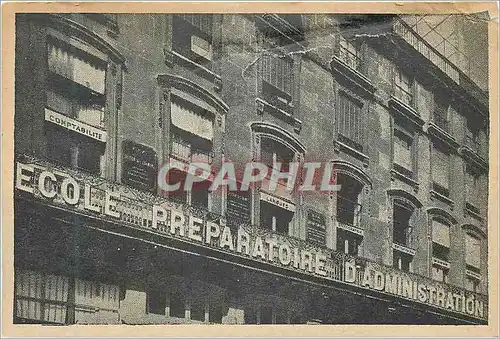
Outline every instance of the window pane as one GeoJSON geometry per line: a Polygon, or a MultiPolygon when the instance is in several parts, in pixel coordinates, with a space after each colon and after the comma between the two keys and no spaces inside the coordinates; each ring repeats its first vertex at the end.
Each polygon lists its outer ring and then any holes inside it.
{"type": "Polygon", "coordinates": [[[477,238],[469,234],[466,234],[465,244],[466,250],[466,264],[472,266],[476,268],[480,268],[480,240],[477,238]]]}
{"type": "Polygon", "coordinates": [[[432,177],[433,181],[441,186],[446,189],[450,188],[449,187],[449,155],[435,147],[433,147],[432,152],[431,166],[432,168],[432,177]]]}
{"type": "Polygon", "coordinates": [[[207,140],[213,140],[213,122],[209,118],[202,115],[201,112],[201,107],[197,112],[194,105],[190,105],[182,99],[172,96],[171,109],[171,121],[173,125],[182,130],[193,134],[207,140]]]}
{"type": "Polygon", "coordinates": [[[450,247],[450,228],[448,225],[441,222],[433,219],[432,222],[432,240],[436,243],[448,248],[450,247]]]}
{"type": "Polygon", "coordinates": [[[360,102],[355,99],[348,97],[344,92],[340,92],[339,96],[338,111],[338,132],[345,137],[352,141],[356,145],[351,145],[355,148],[362,151],[363,136],[361,122],[361,110],[362,106],[360,102]]]}
{"type": "Polygon", "coordinates": [[[411,138],[405,135],[401,132],[395,129],[394,134],[394,162],[397,164],[410,171],[413,169],[412,163],[411,146],[411,138]]]}

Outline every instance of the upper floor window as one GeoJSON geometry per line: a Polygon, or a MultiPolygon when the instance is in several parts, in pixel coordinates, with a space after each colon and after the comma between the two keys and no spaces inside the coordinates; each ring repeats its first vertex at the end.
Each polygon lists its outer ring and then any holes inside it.
{"type": "Polygon", "coordinates": [[[393,165],[395,170],[404,175],[410,178],[414,177],[415,167],[415,157],[414,136],[399,126],[396,125],[393,132],[394,133],[393,146],[393,165]]]}
{"type": "Polygon", "coordinates": [[[180,160],[191,162],[197,162],[212,163],[213,136],[214,132],[213,121],[213,114],[202,108],[179,96],[171,94],[171,154],[180,160]]]}
{"type": "Polygon", "coordinates": [[[442,195],[448,197],[449,195],[450,168],[450,155],[447,150],[443,149],[441,146],[434,144],[432,151],[431,162],[431,166],[433,185],[433,190],[442,195]]]}
{"type": "Polygon", "coordinates": [[[48,34],[47,43],[47,56],[48,68],[46,96],[46,116],[55,116],[59,119],[68,119],[66,123],[81,123],[83,128],[94,133],[81,134],[66,128],[59,124],[46,124],[47,146],[47,154],[50,159],[68,167],[78,168],[96,174],[102,173],[105,148],[105,143],[92,135],[105,134],[106,124],[105,110],[106,96],[105,85],[107,64],[105,60],[106,56],[93,48],[78,40],[68,38],[64,41],[48,34]],[[72,45],[68,41],[75,42],[72,45]]]}
{"type": "Polygon", "coordinates": [[[359,181],[343,173],[337,173],[336,184],[341,185],[341,190],[337,194],[336,208],[337,234],[337,251],[343,252],[347,254],[358,255],[359,249],[363,239],[361,235],[350,230],[351,227],[361,228],[360,219],[362,207],[360,203],[361,194],[363,186],[359,181]]]}
{"type": "Polygon", "coordinates": [[[213,60],[213,15],[205,14],[181,14],[173,16],[172,45],[173,50],[192,61],[211,69],[211,63],[213,60]]]}
{"type": "Polygon", "coordinates": [[[262,138],[261,145],[261,161],[265,164],[271,168],[275,167],[277,168],[277,164],[281,164],[280,172],[288,172],[290,164],[294,161],[295,155],[294,151],[289,148],[283,144],[273,139],[267,138],[262,138]]]}
{"type": "MultiPolygon", "coordinates": [[[[276,196],[271,198],[268,194],[262,192],[266,198],[260,201],[260,223],[262,227],[269,228],[274,231],[288,235],[289,231],[289,226],[293,218],[294,214],[293,208],[287,207],[292,205],[285,201],[290,199],[290,194],[287,189],[287,179],[278,179],[275,190],[271,193],[276,196]],[[275,201],[281,201],[281,203],[275,203],[275,201]]],[[[284,144],[274,139],[267,137],[261,137],[260,153],[261,161],[271,168],[277,168],[280,163],[280,172],[289,172],[290,168],[290,164],[295,160],[296,152],[284,144]]],[[[267,185],[271,186],[271,180],[269,175],[264,181],[263,188],[267,190],[267,185]]]]}
{"type": "Polygon", "coordinates": [[[402,71],[402,70],[398,68],[395,73],[394,82],[394,94],[396,98],[397,98],[407,105],[411,106],[414,104],[413,85],[413,79],[402,71]]]}
{"type": "MultiPolygon", "coordinates": [[[[397,245],[403,246],[408,248],[412,246],[412,234],[411,219],[413,212],[413,207],[404,202],[395,199],[393,202],[393,243],[397,245]]],[[[393,264],[394,268],[404,271],[409,272],[412,270],[413,255],[406,252],[393,245],[393,264]]]]}
{"type": "Polygon", "coordinates": [[[341,35],[340,36],[340,44],[339,55],[341,60],[351,68],[356,70],[360,70],[361,66],[360,48],[358,44],[354,41],[348,39],[341,35]]]}
{"type": "Polygon", "coordinates": [[[466,206],[474,212],[479,214],[480,210],[480,206],[481,188],[479,182],[480,178],[480,174],[470,166],[466,166],[465,177],[466,206]]]}
{"type": "Polygon", "coordinates": [[[400,245],[407,247],[411,247],[412,243],[412,229],[410,221],[413,213],[413,207],[406,203],[398,200],[394,200],[393,205],[393,242],[400,245]]]}
{"type": "MultiPolygon", "coordinates": [[[[171,93],[171,100],[170,155],[176,159],[189,163],[193,162],[211,164],[213,157],[213,138],[214,132],[213,121],[214,117],[213,113],[194,104],[185,98],[171,93]]],[[[171,197],[175,200],[192,205],[204,208],[209,208],[209,204],[210,198],[209,193],[210,181],[206,181],[194,183],[192,190],[187,192],[181,190],[171,193],[171,197]]],[[[178,182],[184,182],[188,173],[176,170],[170,170],[168,179],[169,183],[174,184],[178,182]]]]}
{"type": "Polygon", "coordinates": [[[476,152],[480,152],[480,146],[479,137],[480,129],[478,125],[474,122],[472,118],[468,118],[470,119],[467,119],[466,127],[465,144],[467,146],[471,149],[476,152]]]}
{"type": "Polygon", "coordinates": [[[436,96],[435,103],[435,107],[432,119],[435,124],[446,132],[450,132],[449,119],[449,99],[445,98],[441,95],[436,96]]]}
{"type": "Polygon", "coordinates": [[[292,102],[293,96],[294,77],[293,68],[293,61],[291,57],[287,56],[282,56],[267,54],[263,54],[260,59],[260,63],[262,75],[262,96],[268,103],[291,114],[293,106],[292,102]]]}
{"type": "Polygon", "coordinates": [[[362,103],[358,100],[348,95],[344,91],[339,91],[338,110],[338,115],[337,128],[339,140],[345,143],[349,146],[360,152],[363,152],[363,139],[362,116],[362,103]]]}
{"type": "Polygon", "coordinates": [[[479,288],[481,279],[481,240],[475,235],[470,233],[466,233],[465,238],[465,252],[466,274],[466,280],[465,284],[467,289],[475,292],[479,292],[479,288]]]}
{"type": "Polygon", "coordinates": [[[445,222],[439,218],[432,218],[432,254],[433,258],[432,269],[432,273],[433,279],[444,282],[448,282],[448,275],[450,266],[449,262],[450,244],[450,226],[445,222]]]}

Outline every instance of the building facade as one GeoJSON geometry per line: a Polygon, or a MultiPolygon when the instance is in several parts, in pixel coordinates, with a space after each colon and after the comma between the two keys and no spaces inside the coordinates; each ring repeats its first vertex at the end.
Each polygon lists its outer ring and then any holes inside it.
{"type": "Polygon", "coordinates": [[[170,324],[179,323],[271,324],[325,323],[330,324],[487,324],[488,315],[488,94],[412,28],[409,18],[389,15],[245,15],[91,14],[18,14],[16,18],[15,138],[15,323],[82,323],[170,324]],[[223,187],[210,192],[210,180],[198,182],[194,190],[165,194],[158,185],[158,172],[173,160],[186,166],[168,171],[173,182],[189,180],[188,164],[203,161],[214,168],[231,161],[237,169],[254,160],[267,165],[320,162],[342,188],[337,192],[287,192],[280,181],[273,190],[268,178],[246,190],[235,192],[223,187]]]}

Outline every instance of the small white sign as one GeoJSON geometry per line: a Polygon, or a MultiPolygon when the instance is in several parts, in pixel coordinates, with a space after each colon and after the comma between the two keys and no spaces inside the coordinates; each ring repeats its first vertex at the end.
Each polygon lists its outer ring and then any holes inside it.
{"type": "Polygon", "coordinates": [[[89,137],[102,142],[106,142],[107,136],[106,131],[101,130],[82,122],[66,116],[62,114],[58,113],[46,108],[45,111],[45,120],[67,129],[89,137]]]}
{"type": "Polygon", "coordinates": [[[284,200],[284,199],[268,194],[264,192],[261,192],[261,200],[268,202],[282,208],[290,211],[295,212],[295,205],[284,200]]]}

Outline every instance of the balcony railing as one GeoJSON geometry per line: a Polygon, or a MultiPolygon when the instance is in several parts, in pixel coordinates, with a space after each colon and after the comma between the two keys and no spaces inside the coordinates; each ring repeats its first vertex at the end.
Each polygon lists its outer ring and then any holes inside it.
{"type": "MultiPolygon", "coordinates": [[[[463,70],[459,68],[438,51],[428,42],[423,38],[407,23],[402,19],[396,16],[392,28],[393,32],[403,39],[425,57],[429,60],[457,84],[463,87],[473,96],[487,105],[488,103],[488,95],[479,86],[470,79],[473,71],[476,74],[481,71],[474,62],[467,61],[467,67],[463,67],[463,70]]],[[[483,72],[482,77],[487,78],[487,72],[483,72]]]]}
{"type": "Polygon", "coordinates": [[[361,67],[361,58],[355,53],[354,53],[346,48],[346,47],[341,45],[339,51],[339,56],[341,60],[351,68],[355,70],[359,71],[361,67]]]}

